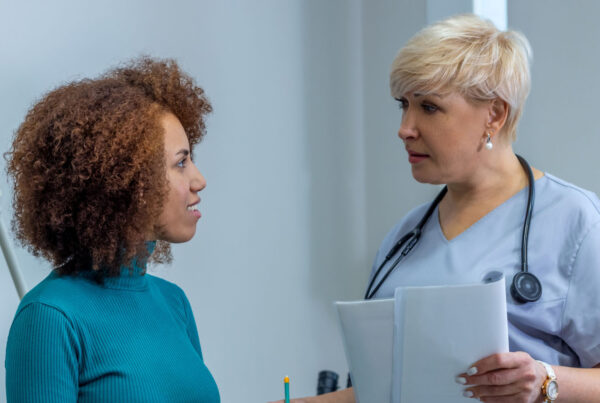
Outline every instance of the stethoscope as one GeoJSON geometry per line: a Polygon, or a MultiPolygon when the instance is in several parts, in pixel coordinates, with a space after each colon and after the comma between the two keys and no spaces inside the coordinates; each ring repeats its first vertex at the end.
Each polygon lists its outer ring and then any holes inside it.
{"type": "MultiPolygon", "coordinates": [[[[512,297],[517,301],[521,303],[532,302],[536,301],[542,296],[542,285],[536,276],[528,271],[527,254],[528,237],[535,196],[535,187],[533,175],[531,168],[525,159],[518,155],[516,155],[523,168],[527,173],[529,185],[528,188],[528,199],[522,233],[521,254],[521,271],[514,276],[510,289],[512,297]]],[[[403,236],[390,250],[374,274],[369,284],[365,295],[365,299],[372,299],[379,289],[401,261],[408,255],[418,242],[422,234],[423,228],[447,192],[447,187],[445,186],[433,201],[424,215],[413,230],[403,236]],[[405,246],[393,262],[379,283],[373,288],[375,282],[384,266],[394,257],[403,246],[405,246]]]]}

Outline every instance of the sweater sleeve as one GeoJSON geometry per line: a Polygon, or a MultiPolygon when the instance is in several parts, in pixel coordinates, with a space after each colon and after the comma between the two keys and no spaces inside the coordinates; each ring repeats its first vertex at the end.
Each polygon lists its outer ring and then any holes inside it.
{"type": "Polygon", "coordinates": [[[6,390],[8,403],[77,402],[78,392],[78,374],[80,350],[76,332],[68,318],[59,310],[46,304],[35,302],[20,308],[13,322],[8,336],[5,365],[6,371],[6,390]]]}
{"type": "Polygon", "coordinates": [[[198,354],[203,361],[203,357],[200,344],[199,337],[196,324],[192,310],[189,302],[183,291],[181,291],[181,295],[183,302],[186,317],[187,325],[187,330],[188,336],[194,348],[198,353],[198,354]]]}

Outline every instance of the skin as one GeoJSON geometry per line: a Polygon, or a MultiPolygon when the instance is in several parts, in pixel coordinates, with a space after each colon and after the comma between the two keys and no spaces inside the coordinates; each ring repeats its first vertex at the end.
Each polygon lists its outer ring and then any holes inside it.
{"type": "Polygon", "coordinates": [[[198,204],[201,198],[196,194],[206,186],[206,181],[191,159],[189,142],[184,129],[176,116],[170,113],[165,113],[161,120],[164,129],[165,143],[164,141],[166,168],[166,173],[169,185],[168,196],[158,220],[158,224],[153,239],[159,239],[174,243],[186,242],[194,236],[196,229],[196,224],[200,217],[200,213],[188,210],[188,207],[198,204]]]}
{"type": "MultiPolygon", "coordinates": [[[[508,104],[498,99],[486,102],[470,102],[458,93],[439,95],[411,94],[398,98],[403,111],[402,122],[398,135],[403,141],[409,157],[417,154],[421,161],[411,163],[413,177],[421,183],[444,184],[448,185],[448,193],[439,206],[439,217],[443,233],[449,241],[459,235],[481,218],[525,187],[528,182],[526,174],[514,154],[509,136],[501,132],[508,114],[508,104]],[[488,132],[494,145],[493,150],[488,150],[484,147],[488,132]]],[[[538,179],[544,174],[533,167],[534,179],[538,179]]]]}
{"type": "MultiPolygon", "coordinates": [[[[456,92],[447,94],[431,94],[407,93],[398,99],[403,113],[398,135],[405,145],[408,154],[413,176],[419,183],[446,184],[449,191],[439,205],[439,219],[442,230],[448,240],[455,238],[488,213],[528,185],[527,177],[514,153],[509,134],[502,131],[509,111],[507,103],[499,99],[482,102],[471,102],[456,92]],[[489,133],[492,139],[493,149],[488,151],[484,146],[489,133]]],[[[541,387],[546,378],[545,368],[525,352],[509,352],[485,357],[471,366],[478,371],[467,376],[467,369],[456,377],[457,382],[465,385],[466,396],[486,402],[501,403],[542,403],[541,387]]],[[[559,383],[559,397],[557,402],[571,403],[588,402],[600,402],[600,363],[596,368],[586,369],[553,366],[559,383]]],[[[292,400],[293,403],[355,403],[354,395],[351,388],[325,395],[292,400]]],[[[532,168],[535,180],[543,176],[542,171],[532,168]]]]}

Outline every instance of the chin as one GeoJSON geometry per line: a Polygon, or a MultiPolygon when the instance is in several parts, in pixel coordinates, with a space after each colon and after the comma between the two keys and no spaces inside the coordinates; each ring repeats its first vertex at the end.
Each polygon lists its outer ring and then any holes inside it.
{"type": "Polygon", "coordinates": [[[183,232],[162,234],[162,236],[158,239],[172,243],[183,243],[187,242],[193,238],[195,234],[195,227],[193,231],[187,231],[183,232]]]}
{"type": "Polygon", "coordinates": [[[428,184],[437,185],[445,184],[446,183],[439,178],[440,177],[435,177],[424,172],[418,172],[420,171],[413,168],[412,171],[412,175],[415,180],[420,183],[428,184]]]}

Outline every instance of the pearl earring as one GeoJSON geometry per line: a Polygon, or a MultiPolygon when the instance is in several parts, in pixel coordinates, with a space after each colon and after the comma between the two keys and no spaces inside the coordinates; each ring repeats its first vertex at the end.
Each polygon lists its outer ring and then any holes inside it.
{"type": "Polygon", "coordinates": [[[492,150],[493,146],[493,144],[491,140],[491,136],[490,133],[487,133],[487,138],[485,144],[485,148],[488,150],[492,150]]]}

